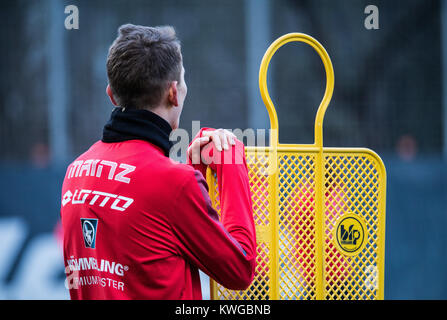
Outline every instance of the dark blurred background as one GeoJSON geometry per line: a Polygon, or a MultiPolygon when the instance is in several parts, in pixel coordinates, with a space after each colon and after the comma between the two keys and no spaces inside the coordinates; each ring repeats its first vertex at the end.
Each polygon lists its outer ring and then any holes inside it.
{"type": "MultiPolygon", "coordinates": [[[[64,299],[69,297],[63,285],[63,262],[54,235],[59,217],[60,192],[66,166],[93,143],[101,138],[102,128],[113,109],[105,93],[107,83],[105,64],[109,46],[117,35],[117,28],[124,23],[148,25],[174,25],[181,40],[188,91],[180,126],[190,132],[192,120],[200,120],[200,125],[233,129],[269,129],[268,116],[260,97],[257,79],[262,56],[271,42],[285,33],[302,32],[313,36],[326,48],[334,65],[336,81],[334,95],[326,114],[324,125],[324,145],[338,147],[366,147],[375,150],[384,160],[387,171],[387,199],[385,277],[385,299],[447,299],[447,169],[447,65],[447,2],[431,0],[368,1],[358,0],[214,0],[119,1],[115,0],[0,0],[1,39],[0,71],[0,299],[64,299]],[[364,25],[366,6],[371,4],[379,8],[379,30],[367,30],[364,25]],[[66,5],[76,5],[79,10],[79,29],[67,30],[64,25],[66,5]]],[[[304,44],[289,44],[275,54],[268,75],[269,89],[279,115],[280,143],[313,143],[314,118],[325,88],[324,68],[317,54],[304,44]]]]}

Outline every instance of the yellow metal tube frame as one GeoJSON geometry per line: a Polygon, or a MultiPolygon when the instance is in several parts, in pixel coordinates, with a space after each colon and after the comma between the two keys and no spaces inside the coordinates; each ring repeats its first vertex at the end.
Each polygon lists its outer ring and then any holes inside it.
{"type": "MultiPolygon", "coordinates": [[[[270,118],[270,147],[247,147],[246,151],[253,198],[255,219],[257,223],[258,259],[257,275],[253,284],[248,290],[240,292],[230,291],[211,281],[211,299],[383,299],[384,285],[385,200],[386,186],[386,172],[382,161],[378,155],[369,149],[359,148],[323,148],[323,120],[334,90],[334,73],[331,61],[324,47],[316,39],[301,33],[290,33],[279,38],[270,45],[262,59],[259,75],[260,92],[270,118]],[[294,41],[304,42],[313,47],[322,59],[326,73],[326,89],[315,118],[315,139],[313,144],[280,144],[278,140],[278,118],[267,88],[267,74],[269,64],[275,52],[284,45],[294,41]],[[352,237],[362,233],[362,246],[358,246],[352,237]],[[308,202],[306,206],[297,198],[298,194],[308,202]],[[303,220],[308,227],[297,227],[303,225],[303,220]]],[[[219,199],[215,175],[208,169],[207,176],[211,199],[219,213],[219,199]]]]}

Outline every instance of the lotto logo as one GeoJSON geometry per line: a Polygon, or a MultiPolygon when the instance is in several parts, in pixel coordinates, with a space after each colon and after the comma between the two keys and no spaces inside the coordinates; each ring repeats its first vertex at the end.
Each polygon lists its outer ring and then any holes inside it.
{"type": "Polygon", "coordinates": [[[62,205],[63,207],[69,203],[74,205],[79,204],[83,204],[87,203],[92,206],[97,205],[100,207],[104,207],[108,204],[110,199],[114,199],[110,206],[111,209],[119,211],[124,211],[132,204],[134,200],[130,198],[114,194],[99,191],[95,191],[83,189],[81,190],[75,190],[74,195],[70,190],[66,191],[62,198],[62,205]]]}

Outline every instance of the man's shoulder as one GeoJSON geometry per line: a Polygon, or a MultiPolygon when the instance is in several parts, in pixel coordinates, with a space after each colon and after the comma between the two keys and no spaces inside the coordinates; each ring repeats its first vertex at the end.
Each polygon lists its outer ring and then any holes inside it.
{"type": "Polygon", "coordinates": [[[146,160],[152,158],[159,158],[158,160],[165,158],[158,150],[155,146],[148,142],[140,140],[128,140],[126,141],[109,143],[99,140],[90,146],[90,147],[70,163],[72,164],[80,161],[84,161],[90,159],[97,159],[113,161],[114,160],[128,160],[134,163],[144,162],[146,160]]]}
{"type": "Polygon", "coordinates": [[[68,165],[67,170],[68,176],[99,175],[98,170],[101,170],[101,175],[109,172],[113,169],[117,172],[128,167],[132,169],[130,174],[133,178],[142,182],[155,181],[159,184],[165,184],[169,185],[173,188],[184,185],[188,181],[193,181],[194,177],[198,178],[202,177],[201,173],[193,168],[191,165],[185,164],[167,157],[149,143],[143,141],[133,140],[122,144],[113,146],[110,144],[98,141],[68,165]],[[90,174],[86,173],[91,170],[90,174]],[[92,172],[95,168],[95,173],[92,172]]]}
{"type": "Polygon", "coordinates": [[[194,169],[191,165],[185,164],[169,158],[165,157],[163,163],[163,170],[162,168],[163,173],[169,176],[171,181],[176,180],[180,182],[193,179],[192,178],[196,175],[198,171],[194,169]]]}

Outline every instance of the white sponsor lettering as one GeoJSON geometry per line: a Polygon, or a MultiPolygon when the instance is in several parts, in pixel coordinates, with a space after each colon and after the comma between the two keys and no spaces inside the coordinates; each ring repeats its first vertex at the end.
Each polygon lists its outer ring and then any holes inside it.
{"type": "Polygon", "coordinates": [[[110,198],[116,198],[117,196],[117,195],[109,193],[97,191],[93,191],[93,193],[91,193],[95,195],[89,204],[92,205],[94,205],[95,204],[97,199],[101,196],[103,196],[103,200],[99,205],[100,207],[104,207],[110,198]]]}
{"type": "Polygon", "coordinates": [[[99,285],[103,287],[109,287],[113,288],[117,290],[124,291],[124,286],[125,286],[124,282],[121,282],[113,279],[107,278],[103,278],[99,276],[85,276],[81,277],[75,276],[73,278],[73,284],[67,289],[77,289],[81,286],[88,286],[99,285]]]}
{"type": "Polygon", "coordinates": [[[134,171],[135,170],[135,166],[133,166],[126,164],[122,163],[124,164],[120,164],[119,168],[123,168],[124,170],[119,173],[115,176],[115,180],[118,181],[126,183],[130,183],[130,178],[124,176],[127,175],[129,173],[134,171]]]}
{"type": "Polygon", "coordinates": [[[72,198],[73,194],[68,190],[63,196],[62,201],[62,206],[64,206],[72,200],[72,198]]]}
{"type": "Polygon", "coordinates": [[[85,201],[88,196],[92,191],[91,190],[87,190],[83,189],[79,191],[79,194],[77,189],[76,191],[75,189],[75,194],[73,195],[72,204],[81,204],[85,203],[85,201]]]}
{"type": "Polygon", "coordinates": [[[119,211],[125,211],[125,209],[127,209],[134,200],[133,199],[121,196],[118,196],[116,200],[112,203],[111,208],[119,211]],[[125,203],[121,206],[123,207],[119,207],[118,204],[120,201],[124,201],[125,203]]]}
{"type": "Polygon", "coordinates": [[[104,171],[107,177],[108,180],[113,180],[129,184],[131,180],[127,175],[134,171],[135,171],[136,167],[128,164],[123,163],[119,164],[115,162],[106,160],[92,159],[86,160],[79,160],[75,161],[70,165],[68,170],[67,179],[72,179],[70,178],[77,177],[88,176],[101,178],[104,171]]]}
{"type": "Polygon", "coordinates": [[[85,204],[89,200],[88,204],[92,206],[95,205],[99,205],[100,207],[104,207],[108,204],[110,199],[115,199],[110,205],[111,209],[123,212],[134,202],[134,199],[123,196],[100,191],[93,191],[84,189],[78,190],[76,189],[73,194],[70,190],[66,191],[63,196],[61,201],[63,207],[69,203],[74,205],[81,204],[85,204]],[[91,201],[89,198],[90,195],[91,201]],[[97,200],[100,199],[100,201],[97,200]]]}
{"type": "Polygon", "coordinates": [[[95,270],[101,272],[105,272],[113,275],[115,274],[122,277],[124,274],[124,272],[129,270],[128,266],[124,266],[119,263],[102,259],[101,260],[99,266],[96,258],[92,257],[75,258],[72,255],[67,261],[68,269],[73,272],[78,271],[95,270]]]}

